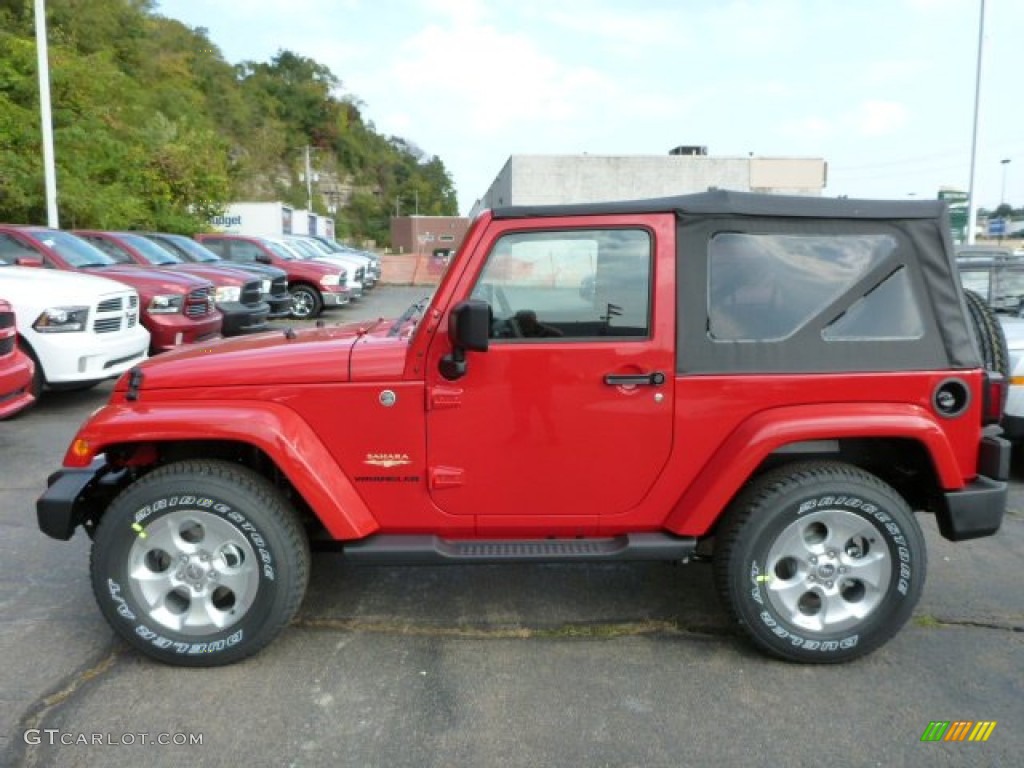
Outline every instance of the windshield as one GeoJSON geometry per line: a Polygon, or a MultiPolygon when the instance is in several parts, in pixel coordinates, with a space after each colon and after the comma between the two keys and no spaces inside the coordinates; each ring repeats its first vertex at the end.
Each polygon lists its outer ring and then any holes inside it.
{"type": "Polygon", "coordinates": [[[283,244],[276,241],[269,240],[265,240],[264,243],[268,249],[272,251],[275,255],[284,260],[290,261],[297,260],[299,258],[296,253],[283,244]]]}
{"type": "Polygon", "coordinates": [[[312,237],[308,238],[302,238],[298,239],[298,242],[305,246],[310,250],[317,253],[318,256],[331,255],[335,251],[317,239],[312,237]]]}
{"type": "Polygon", "coordinates": [[[180,235],[166,235],[157,239],[157,243],[161,243],[165,240],[181,251],[185,253],[187,258],[195,262],[207,263],[223,261],[220,257],[199,243],[186,236],[180,235]]]}
{"type": "Polygon", "coordinates": [[[433,294],[428,294],[418,301],[412,304],[393,324],[388,333],[388,336],[396,336],[403,333],[410,335],[416,327],[424,312],[431,302],[433,294]]]}
{"type": "Polygon", "coordinates": [[[331,253],[337,253],[345,250],[343,246],[334,241],[324,237],[318,236],[314,236],[314,240],[331,253]]]}
{"type": "Polygon", "coordinates": [[[181,258],[169,252],[164,248],[141,235],[122,234],[121,239],[136,250],[149,265],[160,266],[185,263],[181,258]]]}
{"type": "Polygon", "coordinates": [[[317,258],[326,255],[305,241],[299,240],[290,240],[287,244],[289,248],[291,248],[296,251],[305,258],[317,258]]]}
{"type": "Polygon", "coordinates": [[[54,251],[73,268],[86,268],[108,266],[116,264],[115,260],[96,247],[75,235],[54,230],[36,230],[31,233],[42,243],[54,251]]]}

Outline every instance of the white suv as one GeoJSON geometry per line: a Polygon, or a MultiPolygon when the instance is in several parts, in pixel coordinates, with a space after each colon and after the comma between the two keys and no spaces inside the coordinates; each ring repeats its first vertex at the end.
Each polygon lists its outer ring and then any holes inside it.
{"type": "Polygon", "coordinates": [[[150,340],[149,333],[139,322],[139,298],[135,290],[123,284],[104,278],[76,273],[9,265],[0,255],[0,293],[14,308],[19,339],[24,349],[36,362],[36,373],[31,387],[37,396],[45,384],[55,389],[85,389],[105,379],[118,376],[146,358],[150,340]]]}

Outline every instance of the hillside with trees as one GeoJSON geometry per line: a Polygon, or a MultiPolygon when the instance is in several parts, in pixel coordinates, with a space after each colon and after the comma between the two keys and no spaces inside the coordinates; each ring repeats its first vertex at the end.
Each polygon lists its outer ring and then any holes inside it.
{"type": "MultiPolygon", "coordinates": [[[[47,0],[47,19],[58,194],[62,227],[149,229],[191,233],[207,228],[207,220],[231,200],[280,200],[306,208],[305,149],[308,145],[317,175],[312,207],[321,214],[335,208],[338,235],[387,242],[389,217],[398,203],[407,212],[415,198],[423,215],[457,215],[454,185],[441,159],[427,155],[408,139],[382,135],[363,116],[359,98],[344,92],[342,81],[324,65],[293,52],[281,51],[268,62],[228,63],[204,31],[158,15],[152,0],[47,0]]],[[[44,223],[45,209],[35,38],[32,0],[0,0],[0,222],[44,223]]]]}

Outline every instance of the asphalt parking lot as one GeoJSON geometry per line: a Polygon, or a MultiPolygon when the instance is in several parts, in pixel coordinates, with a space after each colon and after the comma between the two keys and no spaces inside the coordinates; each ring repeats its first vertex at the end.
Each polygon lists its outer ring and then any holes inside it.
{"type": "MultiPolygon", "coordinates": [[[[895,639],[866,659],[835,667],[801,666],[765,659],[734,631],[715,598],[708,565],[637,564],[426,567],[351,566],[337,554],[315,553],[310,587],[297,621],[260,655],[231,667],[203,670],[171,668],[149,661],[114,638],[94,603],[87,577],[89,541],[80,531],[68,544],[48,539],[36,528],[34,503],[80,422],[107,398],[109,383],[88,392],[47,394],[35,408],[0,429],[0,766],[165,766],[189,764],[236,766],[675,766],[694,765],[863,766],[1020,765],[1024,734],[1024,460],[1015,459],[1010,513],[997,537],[954,545],[939,538],[933,520],[921,517],[929,548],[929,577],[914,619],[895,639]],[[986,743],[921,743],[922,732],[935,720],[996,721],[986,743]]],[[[427,292],[422,288],[379,288],[355,307],[325,315],[327,322],[395,314],[427,292]]]]}

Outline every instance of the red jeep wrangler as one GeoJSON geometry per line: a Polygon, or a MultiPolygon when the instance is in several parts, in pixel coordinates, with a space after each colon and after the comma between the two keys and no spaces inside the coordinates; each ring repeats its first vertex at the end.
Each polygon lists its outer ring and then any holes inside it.
{"type": "Polygon", "coordinates": [[[836,663],[880,647],[908,619],[925,583],[926,553],[915,510],[932,515],[944,537],[956,541],[995,533],[1006,506],[1009,448],[998,427],[1005,382],[986,370],[954,265],[944,204],[793,198],[715,192],[662,200],[497,210],[479,215],[435,294],[397,319],[230,340],[148,361],[122,377],[109,403],[83,425],[37,506],[41,530],[66,540],[80,524],[93,538],[91,577],[102,613],[128,642],[161,661],[197,666],[231,663],[263,648],[295,615],[307,584],[310,542],[338,542],[352,561],[384,563],[461,563],[712,559],[720,595],[736,620],[763,650],[794,661],[836,663]]]}

